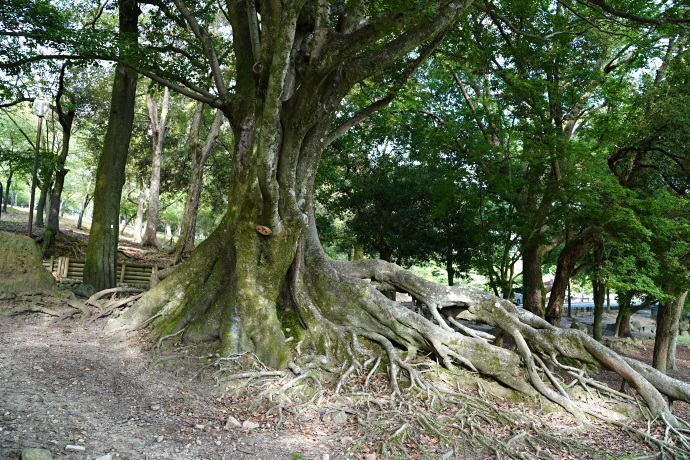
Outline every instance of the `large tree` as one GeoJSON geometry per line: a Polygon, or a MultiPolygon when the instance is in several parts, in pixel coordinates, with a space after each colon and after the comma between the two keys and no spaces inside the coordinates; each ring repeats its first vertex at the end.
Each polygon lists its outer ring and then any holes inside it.
{"type": "Polygon", "coordinates": [[[386,105],[408,76],[436,46],[443,32],[469,4],[429,3],[420,11],[392,2],[365,4],[261,2],[259,15],[251,3],[229,2],[226,13],[232,27],[232,52],[220,48],[222,40],[212,36],[204,24],[209,20],[180,0],[174,0],[177,10],[197,39],[216,85],[213,93],[201,90],[204,86],[167,81],[162,72],[134,64],[141,73],[222,110],[233,128],[235,142],[227,212],[218,229],[192,253],[190,258],[140,300],[118,323],[132,327],[149,326],[154,336],[163,337],[180,334],[188,342],[220,339],[224,355],[250,349],[269,366],[286,367],[294,356],[279,319],[295,315],[301,332],[298,350],[347,359],[351,349],[358,349],[355,335],[376,342],[387,355],[394,389],[397,371],[404,368],[413,382],[419,383],[418,375],[395,351],[396,344],[414,355],[417,350],[433,351],[448,368],[460,363],[529,394],[542,393],[577,415],[583,412],[565,396],[544,385],[538,374],[536,351],[557,366],[556,355],[587,362],[601,363],[621,374],[641,395],[653,412],[675,423],[658,390],[690,401],[687,387],[665,386],[664,380],[638,363],[621,358],[580,332],[556,328],[528,312],[514,308],[511,303],[471,289],[435,285],[414,276],[391,263],[375,260],[336,262],[327,260],[320,244],[313,215],[312,184],[323,148],[368,114],[386,105]],[[505,331],[517,343],[518,353],[491,345],[483,335],[460,335],[447,326],[438,311],[452,306],[457,317],[482,321],[505,331]],[[389,85],[386,95],[360,110],[340,109],[340,102],[357,83],[394,64],[400,69],[397,77],[379,83],[389,85]],[[411,294],[430,306],[439,326],[401,307],[380,293],[391,289],[411,294]],[[220,56],[228,56],[234,71],[226,75],[220,56]],[[335,117],[350,110],[352,116],[332,128],[335,117]]]}
{"type": "Polygon", "coordinates": [[[339,262],[327,260],[317,236],[313,210],[313,180],[323,149],[353,125],[386,104],[443,38],[443,34],[473,2],[384,2],[228,1],[225,13],[232,28],[208,29],[218,18],[207,5],[174,0],[175,11],[161,11],[189,33],[175,35],[181,43],[160,45],[159,51],[179,52],[176,59],[159,59],[156,55],[128,61],[126,65],[169,87],[222,110],[235,136],[227,211],[218,228],[174,271],[146,295],[118,321],[121,326],[148,327],[153,335],[162,338],[180,334],[188,342],[220,339],[223,354],[250,350],[267,365],[303,371],[292,359],[299,355],[304,366],[332,368],[326,361],[332,356],[355,367],[361,354],[378,353],[387,358],[392,391],[400,392],[397,377],[402,369],[409,384],[429,388],[415,368],[400,357],[400,347],[411,357],[419,350],[435,354],[448,369],[460,364],[530,395],[541,394],[584,419],[584,409],[569,399],[547,365],[564,367],[558,356],[585,363],[599,363],[619,373],[638,392],[651,411],[672,426],[682,424],[671,413],[661,393],[690,402],[690,387],[667,379],[634,360],[626,360],[579,331],[558,329],[536,316],[494,296],[468,288],[442,286],[421,279],[391,263],[378,260],[339,262]],[[386,88],[385,95],[359,110],[339,105],[354,86],[394,65],[398,70],[396,77],[376,81],[386,88]],[[452,312],[455,318],[480,321],[503,330],[514,340],[517,352],[490,344],[490,336],[461,327],[465,334],[457,333],[440,317],[439,309],[452,312]],[[428,305],[439,323],[435,324],[382,295],[379,289],[407,292],[428,305]],[[281,326],[281,318],[297,318],[290,325],[300,330],[297,344],[286,339],[287,328],[281,326]],[[192,77],[203,79],[209,70],[215,89],[206,92],[207,82],[195,83],[192,77]],[[333,127],[336,116],[350,112],[351,116],[333,127]],[[172,72],[184,70],[185,77],[171,79],[172,72]],[[552,381],[554,388],[545,385],[540,372],[552,381]],[[358,337],[367,339],[367,349],[362,348],[358,337]]]}

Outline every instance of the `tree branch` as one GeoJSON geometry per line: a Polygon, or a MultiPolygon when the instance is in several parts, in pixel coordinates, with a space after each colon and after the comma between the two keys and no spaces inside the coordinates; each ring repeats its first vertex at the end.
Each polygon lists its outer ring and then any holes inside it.
{"type": "Polygon", "coordinates": [[[410,77],[435,50],[445,36],[445,29],[434,38],[434,39],[420,54],[400,75],[390,89],[386,96],[382,98],[365,108],[349,119],[344,122],[328,134],[324,144],[324,148],[331,144],[335,140],[361,121],[377,111],[388,106],[393,99],[400,91],[410,77]]]}
{"type": "Polygon", "coordinates": [[[545,42],[549,41],[550,39],[559,35],[569,34],[570,35],[578,35],[581,33],[568,30],[556,31],[544,36],[535,35],[524,31],[517,27],[506,17],[497,13],[490,8],[475,1],[472,6],[488,14],[495,20],[499,20],[505,24],[515,33],[528,38],[545,42]]]}
{"type": "Polygon", "coordinates": [[[131,63],[123,62],[123,64],[129,67],[142,75],[147,77],[156,82],[168,87],[173,90],[192,99],[208,104],[216,108],[220,108],[222,104],[220,100],[205,89],[186,83],[185,84],[188,88],[177,84],[152,72],[131,63]]]}
{"type": "Polygon", "coordinates": [[[612,7],[603,0],[587,0],[587,3],[595,5],[599,7],[605,12],[617,17],[631,20],[635,22],[657,25],[668,24],[675,24],[679,25],[686,24],[690,24],[690,19],[668,18],[652,18],[634,15],[612,7]]]}
{"type": "Polygon", "coordinates": [[[363,54],[353,59],[350,65],[346,69],[345,81],[356,82],[379,72],[393,63],[420,44],[437,35],[450,24],[471,4],[473,0],[465,0],[459,6],[451,2],[441,7],[439,12],[431,19],[420,23],[409,29],[378,49],[363,54]]]}
{"type": "Polygon", "coordinates": [[[194,34],[198,38],[201,43],[211,68],[211,72],[221,100],[225,100],[229,98],[228,90],[225,83],[220,65],[208,31],[202,26],[199,23],[195,17],[185,4],[183,0],[173,0],[173,2],[185,19],[194,34]]]}

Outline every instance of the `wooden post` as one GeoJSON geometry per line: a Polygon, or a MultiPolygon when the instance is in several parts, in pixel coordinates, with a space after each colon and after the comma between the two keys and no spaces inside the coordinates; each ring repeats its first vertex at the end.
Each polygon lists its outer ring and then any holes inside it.
{"type": "Polygon", "coordinates": [[[63,272],[62,276],[66,278],[68,275],[69,261],[69,257],[65,257],[64,259],[63,266],[63,272]]]}
{"type": "Polygon", "coordinates": [[[125,273],[126,267],[126,263],[124,262],[123,261],[122,265],[120,277],[119,283],[124,283],[125,273]]]}

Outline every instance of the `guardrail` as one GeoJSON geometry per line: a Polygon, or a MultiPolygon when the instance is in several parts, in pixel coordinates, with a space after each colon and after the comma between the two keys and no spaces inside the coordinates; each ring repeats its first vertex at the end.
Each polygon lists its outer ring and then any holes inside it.
{"type": "MultiPolygon", "coordinates": [[[[152,274],[163,268],[163,266],[118,262],[117,266],[118,274],[118,283],[132,285],[150,285],[151,278],[152,274]]],[[[44,266],[59,280],[77,279],[82,280],[85,262],[84,260],[69,259],[69,257],[60,257],[42,261],[44,266]]]]}

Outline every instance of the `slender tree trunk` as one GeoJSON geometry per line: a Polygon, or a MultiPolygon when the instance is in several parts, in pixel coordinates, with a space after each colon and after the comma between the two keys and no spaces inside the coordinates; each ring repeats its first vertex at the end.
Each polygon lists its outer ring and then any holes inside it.
{"type": "MultiPolygon", "coordinates": [[[[81,229],[82,228],[83,218],[87,207],[92,197],[87,192],[82,200],[82,202],[78,219],[77,224],[77,229],[81,229]]],[[[89,182],[89,187],[90,185],[90,180],[89,182]]],[[[88,191],[88,186],[87,189],[88,191]]]]}
{"type": "Polygon", "coordinates": [[[144,202],[145,204],[145,195],[143,191],[139,191],[136,199],[132,199],[131,196],[132,191],[131,190],[127,197],[129,201],[137,206],[137,210],[135,216],[133,227],[133,233],[134,241],[139,244],[142,242],[143,220],[145,210],[144,202]]]}
{"type": "Polygon", "coordinates": [[[44,215],[46,207],[46,202],[48,198],[48,193],[51,187],[52,170],[47,169],[46,167],[47,171],[42,171],[43,175],[41,182],[40,193],[39,199],[36,206],[36,212],[35,225],[38,227],[43,227],[45,223],[44,215]]]}
{"type": "Polygon", "coordinates": [[[0,216],[2,213],[2,205],[4,197],[3,188],[1,181],[0,184],[0,216]]]}
{"type": "MultiPolygon", "coordinates": [[[[117,249],[119,233],[118,222],[121,195],[125,177],[125,167],[133,123],[136,92],[137,73],[125,65],[118,63],[115,69],[109,120],[98,168],[94,196],[94,210],[84,270],[84,283],[93,286],[98,290],[116,287],[117,249]]],[[[136,41],[138,32],[138,19],[140,11],[135,0],[120,0],[119,7],[120,34],[129,40],[136,41]]]]}
{"type": "Polygon", "coordinates": [[[453,266],[452,253],[452,249],[450,249],[447,256],[446,261],[446,268],[448,280],[448,285],[453,287],[454,283],[454,275],[455,271],[453,266]]]}
{"type": "Polygon", "coordinates": [[[199,201],[202,186],[204,166],[219,134],[224,118],[222,111],[217,110],[215,116],[204,145],[200,146],[200,130],[203,118],[204,103],[197,102],[189,137],[191,163],[190,178],[187,196],[180,233],[175,248],[174,263],[178,263],[182,258],[186,258],[191,253],[195,246],[195,238],[199,201]]]}
{"type": "Polygon", "coordinates": [[[160,189],[160,181],[163,146],[168,128],[166,124],[168,115],[170,93],[167,87],[164,90],[160,119],[156,102],[148,93],[146,97],[147,104],[151,125],[153,142],[152,147],[151,177],[149,187],[149,200],[148,205],[146,227],[141,244],[143,246],[153,247],[157,248],[158,244],[156,236],[157,232],[160,189]]]}
{"type": "Polygon", "coordinates": [[[601,282],[601,280],[595,276],[592,280],[593,289],[594,311],[593,336],[595,340],[602,342],[602,322],[604,310],[605,290],[605,284],[601,282]]]}
{"type": "Polygon", "coordinates": [[[544,307],[545,299],[545,293],[541,270],[542,260],[542,251],[539,245],[534,244],[527,247],[523,253],[523,302],[524,308],[534,314],[543,318],[545,313],[544,307]]]}
{"type": "Polygon", "coordinates": [[[593,251],[594,259],[597,264],[594,268],[592,280],[594,309],[593,338],[598,341],[601,342],[603,338],[602,333],[602,324],[604,309],[604,305],[606,290],[606,284],[604,280],[601,265],[603,263],[604,255],[604,246],[603,241],[600,240],[596,245],[593,251]]]}
{"type": "Polygon", "coordinates": [[[688,292],[687,290],[677,296],[673,303],[673,307],[671,313],[671,317],[672,321],[670,330],[669,348],[667,362],[667,368],[671,368],[673,370],[677,370],[676,359],[676,349],[679,331],[679,327],[680,319],[688,292]]]}
{"type": "Polygon", "coordinates": [[[57,98],[56,97],[59,121],[62,128],[62,147],[60,153],[56,159],[57,165],[54,184],[50,193],[46,230],[42,250],[44,258],[48,258],[50,254],[59,230],[59,216],[63,189],[65,180],[68,170],[64,167],[69,150],[72,126],[75,115],[74,100],[70,100],[70,106],[65,113],[62,107],[61,98],[64,88],[64,73],[65,67],[63,66],[60,76],[60,85],[57,98]]]}
{"type": "MultiPolygon", "coordinates": [[[[8,203],[11,197],[10,196],[10,187],[12,183],[12,181],[13,171],[10,171],[7,178],[5,190],[6,190],[4,201],[2,204],[3,209],[6,214],[7,212],[8,203]]],[[[13,202],[13,206],[16,206],[16,202],[13,202]]]]}

